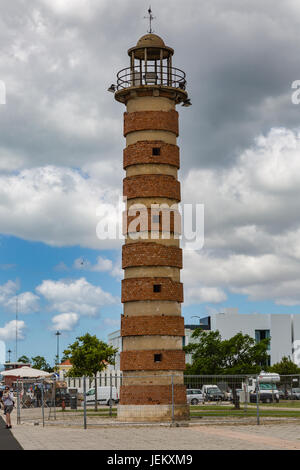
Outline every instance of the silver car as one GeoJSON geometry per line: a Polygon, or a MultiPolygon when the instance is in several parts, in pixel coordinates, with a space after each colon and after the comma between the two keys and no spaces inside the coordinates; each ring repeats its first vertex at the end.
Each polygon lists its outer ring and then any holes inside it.
{"type": "Polygon", "coordinates": [[[188,389],[186,393],[187,393],[187,403],[191,404],[192,405],[197,405],[204,402],[204,396],[201,390],[202,389],[188,389]]]}

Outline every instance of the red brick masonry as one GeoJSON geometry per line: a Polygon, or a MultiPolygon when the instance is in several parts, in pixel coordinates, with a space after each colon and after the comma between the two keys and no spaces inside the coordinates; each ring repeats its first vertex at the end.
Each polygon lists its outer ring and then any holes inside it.
{"type": "Polygon", "coordinates": [[[144,197],[160,197],[173,199],[179,202],[181,198],[180,191],[180,184],[173,176],[169,175],[164,175],[160,174],[154,175],[150,174],[148,175],[139,175],[128,177],[123,180],[123,193],[128,199],[144,197]]]}
{"type": "Polygon", "coordinates": [[[183,302],[183,284],[179,282],[174,282],[171,278],[165,277],[147,277],[145,278],[131,278],[122,280],[122,302],[124,303],[134,301],[159,300],[162,301],[172,301],[183,302]],[[161,285],[161,292],[153,292],[153,285],[161,285]]]}
{"type": "Polygon", "coordinates": [[[123,212],[123,235],[130,233],[134,233],[146,231],[152,232],[150,231],[173,233],[180,235],[181,233],[181,215],[178,210],[167,209],[157,210],[153,208],[138,209],[132,206],[127,212],[123,212]],[[160,219],[158,223],[152,220],[154,215],[160,215],[160,219]],[[126,221],[126,215],[127,217],[127,224],[126,221]]]}
{"type": "Polygon", "coordinates": [[[184,318],[180,316],[149,316],[127,317],[121,316],[121,336],[124,337],[130,336],[155,335],[178,336],[184,336],[184,318]]]}
{"type": "Polygon", "coordinates": [[[121,352],[120,357],[121,361],[120,366],[121,371],[147,370],[170,370],[185,370],[185,352],[181,350],[140,350],[138,351],[125,351],[121,352]],[[154,362],[154,354],[162,354],[162,360],[159,362],[154,362]]]}
{"type": "Polygon", "coordinates": [[[122,268],[130,267],[149,266],[168,266],[182,268],[182,249],[171,246],[165,246],[159,243],[147,242],[140,242],[123,245],[122,254],[122,268]]]}
{"type": "Polygon", "coordinates": [[[178,112],[174,110],[169,111],[139,111],[130,113],[124,112],[124,134],[125,138],[130,132],[138,131],[151,130],[159,130],[168,131],[173,133],[177,136],[179,135],[178,112]]]}
{"type": "Polygon", "coordinates": [[[125,170],[129,165],[143,164],[166,164],[180,168],[179,148],[178,146],[171,144],[164,143],[163,141],[140,141],[136,143],[131,145],[124,149],[124,157],[123,164],[125,170]],[[158,156],[152,155],[152,151],[153,147],[160,148],[160,155],[158,156]]]}
{"type": "MultiPolygon", "coordinates": [[[[131,385],[129,386],[120,386],[120,404],[125,405],[147,405],[172,404],[172,385],[131,385]]],[[[174,386],[174,404],[186,404],[186,385],[176,384],[174,386]]]]}

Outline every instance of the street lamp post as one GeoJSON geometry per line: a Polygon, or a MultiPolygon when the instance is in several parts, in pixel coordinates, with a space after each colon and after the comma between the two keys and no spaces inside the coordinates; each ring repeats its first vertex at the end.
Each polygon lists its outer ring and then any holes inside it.
{"type": "Polygon", "coordinates": [[[10,363],[11,358],[11,354],[12,352],[10,349],[7,351],[9,356],[8,357],[8,363],[10,363]]]}
{"type": "Polygon", "coordinates": [[[59,363],[59,336],[61,336],[61,334],[58,330],[55,334],[57,338],[57,349],[56,364],[57,366],[59,363]]]}

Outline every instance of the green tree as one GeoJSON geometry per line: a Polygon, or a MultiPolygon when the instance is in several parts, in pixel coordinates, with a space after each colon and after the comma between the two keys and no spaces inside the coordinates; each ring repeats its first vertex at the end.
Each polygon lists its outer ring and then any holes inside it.
{"type": "Polygon", "coordinates": [[[248,335],[244,335],[240,332],[228,340],[222,340],[219,331],[205,331],[199,328],[193,332],[192,338],[198,340],[197,343],[191,343],[184,348],[187,353],[192,354],[192,363],[187,369],[186,373],[192,374],[211,375],[227,374],[229,375],[259,373],[263,367],[267,364],[268,355],[267,350],[270,339],[265,339],[257,343],[253,338],[248,335]]]}
{"type": "Polygon", "coordinates": [[[63,353],[65,358],[68,358],[72,364],[72,369],[69,371],[68,376],[75,377],[79,377],[86,376],[95,378],[95,410],[97,410],[97,382],[96,377],[98,372],[100,372],[106,368],[108,364],[114,364],[114,357],[118,350],[98,339],[95,335],[93,336],[88,333],[82,336],[77,337],[75,342],[68,347],[63,353]]]}
{"type": "Polygon", "coordinates": [[[289,357],[283,356],[280,362],[273,364],[273,366],[269,367],[268,370],[270,372],[274,372],[279,374],[280,375],[285,375],[300,374],[300,369],[289,357]]]}
{"type": "Polygon", "coordinates": [[[37,357],[32,357],[31,360],[32,367],[36,369],[45,371],[46,372],[53,372],[53,368],[49,365],[44,357],[40,356],[35,356],[37,357]]]}
{"type": "MultiPolygon", "coordinates": [[[[63,352],[63,355],[60,360],[61,363],[65,362],[68,358],[69,360],[69,357],[65,354],[63,352]]],[[[57,360],[57,356],[56,354],[56,358],[57,360]]]]}
{"type": "Polygon", "coordinates": [[[31,363],[30,359],[25,355],[22,355],[18,360],[18,362],[26,364],[27,363],[31,363]]]}

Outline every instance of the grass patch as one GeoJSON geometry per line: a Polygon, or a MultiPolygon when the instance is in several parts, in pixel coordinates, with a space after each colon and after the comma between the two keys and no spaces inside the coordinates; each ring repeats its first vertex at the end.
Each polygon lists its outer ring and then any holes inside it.
{"type": "MultiPolygon", "coordinates": [[[[288,401],[284,401],[277,403],[260,403],[260,406],[272,407],[281,408],[298,408],[300,412],[300,401],[290,401],[286,400],[288,401]]],[[[256,406],[255,404],[251,403],[251,406],[256,406]]]]}
{"type": "MultiPolygon", "coordinates": [[[[241,410],[221,410],[215,411],[216,410],[206,411],[205,410],[201,411],[200,410],[196,411],[191,410],[190,415],[193,417],[256,417],[257,415],[256,409],[249,409],[248,407],[247,411],[241,410]]],[[[264,410],[260,409],[259,414],[260,417],[279,417],[296,418],[300,418],[300,413],[293,410],[264,410]]]]}

